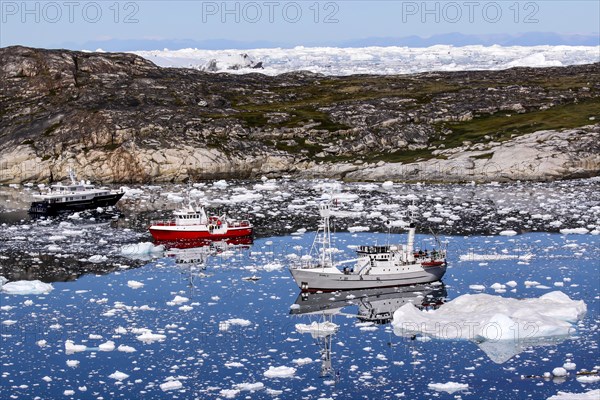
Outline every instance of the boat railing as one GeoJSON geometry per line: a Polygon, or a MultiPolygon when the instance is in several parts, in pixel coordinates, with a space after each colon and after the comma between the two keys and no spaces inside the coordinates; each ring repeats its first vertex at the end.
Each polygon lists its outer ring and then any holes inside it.
{"type": "Polygon", "coordinates": [[[248,227],[250,226],[250,222],[247,220],[244,220],[240,221],[233,221],[228,224],[229,227],[248,227]]]}
{"type": "Polygon", "coordinates": [[[152,222],[151,220],[151,225],[156,226],[177,226],[177,225],[176,221],[172,220],[153,220],[152,222]]]}
{"type": "Polygon", "coordinates": [[[359,246],[356,251],[359,253],[373,254],[382,253],[389,253],[390,251],[390,245],[380,246],[374,245],[376,246],[359,246]]]}

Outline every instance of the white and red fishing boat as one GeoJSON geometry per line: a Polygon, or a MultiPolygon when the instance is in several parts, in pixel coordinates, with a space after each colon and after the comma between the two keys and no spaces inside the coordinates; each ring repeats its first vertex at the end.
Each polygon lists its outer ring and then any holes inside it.
{"type": "Polygon", "coordinates": [[[187,206],[174,212],[174,219],[166,221],[154,221],[149,228],[151,234],[156,241],[165,242],[217,240],[250,237],[253,233],[253,227],[249,221],[229,219],[226,215],[207,215],[203,207],[199,207],[189,201],[187,206]]]}

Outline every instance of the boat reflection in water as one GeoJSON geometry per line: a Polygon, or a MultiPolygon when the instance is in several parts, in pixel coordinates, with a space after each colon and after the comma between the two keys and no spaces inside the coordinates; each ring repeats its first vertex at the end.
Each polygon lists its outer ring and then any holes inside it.
{"type": "Polygon", "coordinates": [[[165,246],[166,250],[164,254],[166,258],[174,260],[176,264],[186,276],[188,281],[188,286],[193,289],[195,286],[193,281],[197,278],[202,278],[207,276],[204,272],[206,269],[206,264],[210,257],[227,257],[235,251],[247,250],[251,248],[253,241],[251,237],[228,239],[217,241],[206,240],[196,241],[177,241],[173,242],[161,241],[155,241],[155,244],[165,246]]]}
{"type": "Polygon", "coordinates": [[[376,289],[367,289],[329,293],[300,293],[290,311],[291,315],[309,316],[314,318],[311,324],[296,324],[296,330],[300,333],[309,333],[318,343],[321,355],[321,367],[320,376],[339,378],[332,365],[332,338],[340,327],[332,321],[335,315],[354,316],[361,322],[372,322],[378,324],[387,324],[391,322],[395,311],[405,304],[410,303],[421,309],[434,309],[442,305],[447,294],[444,284],[436,285],[418,285],[403,287],[376,289]],[[343,310],[348,307],[359,307],[356,314],[348,313],[343,310]]]}

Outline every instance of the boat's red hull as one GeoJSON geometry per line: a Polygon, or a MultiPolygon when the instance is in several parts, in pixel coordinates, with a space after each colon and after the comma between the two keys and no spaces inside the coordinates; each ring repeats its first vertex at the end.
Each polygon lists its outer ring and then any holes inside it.
{"type": "Polygon", "coordinates": [[[253,227],[233,228],[229,228],[226,232],[217,234],[206,231],[182,230],[156,229],[154,227],[150,227],[150,232],[156,241],[198,241],[207,240],[214,241],[252,236],[253,232],[253,227]]]}

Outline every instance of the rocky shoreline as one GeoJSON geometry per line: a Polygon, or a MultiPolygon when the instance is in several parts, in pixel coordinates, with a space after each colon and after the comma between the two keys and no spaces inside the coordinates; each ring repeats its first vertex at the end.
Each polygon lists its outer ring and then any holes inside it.
{"type": "Polygon", "coordinates": [[[84,177],[100,183],[158,183],[285,176],[342,178],[351,181],[380,180],[445,182],[543,180],[598,176],[600,169],[600,125],[597,105],[600,94],[600,64],[545,68],[516,68],[500,71],[436,72],[409,75],[332,77],[305,72],[278,75],[210,73],[180,68],[161,68],[134,54],[80,52],[11,47],[0,48],[0,111],[0,183],[45,182],[64,178],[70,164],[84,177]]]}

